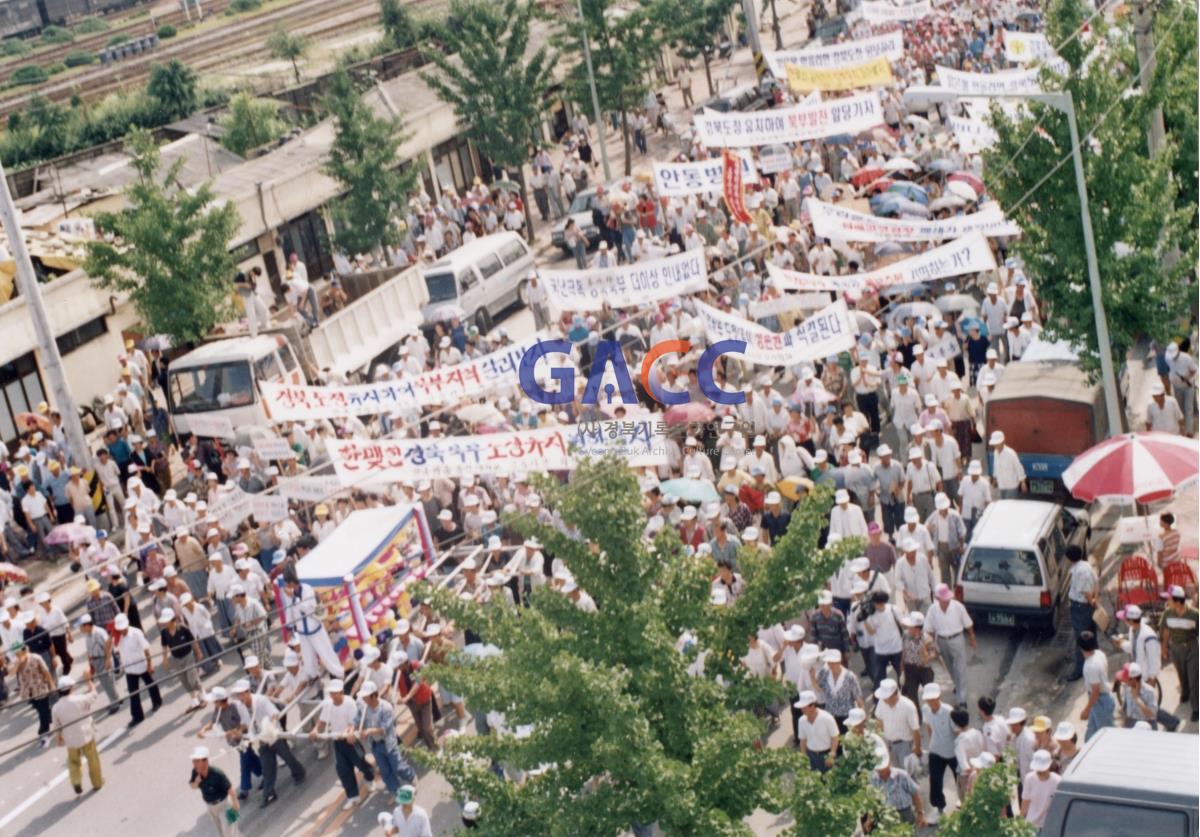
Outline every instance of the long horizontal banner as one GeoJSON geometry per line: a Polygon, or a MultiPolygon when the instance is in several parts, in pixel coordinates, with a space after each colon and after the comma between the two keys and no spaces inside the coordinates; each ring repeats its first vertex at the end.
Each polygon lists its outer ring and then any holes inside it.
{"type": "Polygon", "coordinates": [[[347,386],[313,386],[261,381],[259,387],[273,421],[304,421],[366,415],[376,415],[475,398],[504,386],[516,386],[516,375],[522,355],[546,335],[536,334],[520,343],[505,347],[476,359],[402,379],[347,386]]]}
{"type": "Polygon", "coordinates": [[[882,35],[825,46],[817,46],[799,50],[766,51],[764,55],[774,75],[778,78],[784,77],[788,67],[794,66],[825,69],[852,66],[880,58],[895,61],[903,57],[903,35],[899,29],[882,35]]]}
{"type": "Polygon", "coordinates": [[[971,154],[990,147],[998,141],[997,133],[987,123],[977,119],[949,116],[948,125],[959,145],[959,149],[964,153],[971,154]]]}
{"type": "Polygon", "coordinates": [[[665,258],[601,269],[577,270],[540,270],[539,275],[551,304],[560,311],[600,311],[606,304],[616,308],[633,306],[690,293],[705,288],[707,280],[707,265],[703,248],[696,248],[665,258]]]}
{"type": "MultiPolygon", "coordinates": [[[[723,189],[722,173],[724,168],[720,157],[692,162],[666,163],[653,162],[654,179],[657,193],[661,196],[678,197],[707,193],[721,193],[723,189]]],[[[746,157],[742,157],[743,181],[747,183],[758,182],[758,175],[746,157]]]]}
{"type": "Polygon", "coordinates": [[[904,22],[917,20],[934,14],[930,0],[898,6],[884,0],[865,0],[860,7],[863,19],[869,24],[879,24],[893,22],[904,22]]]}
{"type": "Polygon", "coordinates": [[[986,237],[977,231],[961,238],[912,257],[872,271],[840,276],[826,276],[787,270],[768,263],[769,274],[783,290],[852,292],[856,294],[896,284],[917,283],[994,269],[997,265],[986,237]]]}
{"type": "Polygon", "coordinates": [[[785,332],[773,332],[736,314],[728,314],[697,300],[695,304],[705,326],[705,332],[710,344],[725,339],[743,340],[747,345],[744,355],[753,364],[771,366],[788,366],[812,361],[848,350],[853,346],[856,331],[845,302],[840,301],[828,306],[785,332]]]}
{"type": "Polygon", "coordinates": [[[843,91],[892,84],[894,79],[889,61],[885,58],[879,57],[857,65],[829,68],[817,68],[793,65],[787,67],[787,78],[789,86],[794,92],[805,93],[816,91],[843,91]]]}
{"type": "Polygon", "coordinates": [[[979,96],[1040,92],[1039,78],[1040,70],[1012,70],[989,73],[975,73],[961,71],[941,66],[935,66],[939,84],[950,91],[964,95],[979,96]]]}
{"type": "Polygon", "coordinates": [[[510,475],[520,472],[573,470],[581,460],[612,454],[623,458],[633,467],[662,465],[666,463],[665,426],[653,419],[633,421],[601,421],[515,432],[462,437],[386,440],[349,439],[333,442],[328,447],[332,462],[343,485],[356,487],[407,480],[455,479],[477,474],[510,475]]]}
{"type": "Polygon", "coordinates": [[[791,107],[755,112],[738,112],[722,113],[707,111],[693,118],[697,136],[703,145],[714,148],[731,147],[751,147],[803,141],[843,134],[855,135],[881,124],[883,117],[879,94],[872,92],[832,100],[796,105],[791,107]]]}
{"type": "Polygon", "coordinates": [[[870,242],[905,242],[940,241],[960,238],[974,232],[979,232],[989,237],[1014,236],[1020,235],[1020,227],[1006,219],[1001,210],[994,206],[966,215],[937,220],[899,219],[879,217],[810,198],[806,203],[816,236],[847,241],[870,242]]]}

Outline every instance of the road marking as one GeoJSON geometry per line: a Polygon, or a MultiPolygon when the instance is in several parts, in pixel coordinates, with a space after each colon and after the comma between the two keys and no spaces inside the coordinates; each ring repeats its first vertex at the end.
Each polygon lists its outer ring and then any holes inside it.
{"type": "MultiPolygon", "coordinates": [[[[63,769],[57,776],[46,783],[37,791],[31,795],[0,821],[0,830],[8,825],[57,786],[68,779],[68,772],[63,769]]],[[[100,742],[97,749],[101,752],[127,731],[127,727],[120,727],[100,742]]]]}

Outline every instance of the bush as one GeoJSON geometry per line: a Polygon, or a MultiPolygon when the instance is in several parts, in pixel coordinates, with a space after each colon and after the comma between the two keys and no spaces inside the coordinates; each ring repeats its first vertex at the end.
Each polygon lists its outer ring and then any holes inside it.
{"type": "Polygon", "coordinates": [[[93,17],[82,20],[73,27],[76,35],[94,34],[104,32],[110,30],[110,25],[103,18],[93,17]]]}
{"type": "Polygon", "coordinates": [[[93,53],[84,51],[74,51],[67,54],[64,59],[64,64],[68,67],[75,67],[88,65],[94,63],[97,59],[93,53]]]}
{"type": "Polygon", "coordinates": [[[229,7],[234,13],[242,13],[258,9],[261,5],[261,0],[233,0],[229,7]]]}
{"type": "Polygon", "coordinates": [[[13,38],[4,39],[2,51],[4,55],[12,57],[25,56],[33,50],[27,41],[13,38]]]}
{"type": "Polygon", "coordinates": [[[33,85],[40,84],[46,81],[48,77],[48,73],[43,67],[36,65],[25,65],[14,71],[10,77],[10,82],[14,85],[33,85]]]}
{"type": "Polygon", "coordinates": [[[49,75],[55,75],[66,71],[67,65],[61,62],[57,62],[50,65],[45,69],[49,75]]]}
{"type": "Polygon", "coordinates": [[[40,38],[42,43],[50,45],[58,45],[70,43],[74,40],[75,34],[69,29],[59,26],[51,25],[43,29],[40,38]]]}
{"type": "Polygon", "coordinates": [[[158,37],[163,40],[175,37],[177,34],[177,30],[173,25],[167,24],[160,27],[157,31],[158,37]]]}
{"type": "Polygon", "coordinates": [[[111,48],[129,42],[131,39],[130,35],[123,33],[118,33],[110,38],[105,45],[111,48]]]}

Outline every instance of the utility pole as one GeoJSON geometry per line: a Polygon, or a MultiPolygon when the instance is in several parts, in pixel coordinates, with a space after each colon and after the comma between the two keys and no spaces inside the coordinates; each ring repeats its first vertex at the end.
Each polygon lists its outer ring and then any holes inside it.
{"type": "MultiPolygon", "coordinates": [[[[1155,3],[1151,0],[1142,0],[1135,5],[1133,17],[1136,52],[1139,64],[1139,83],[1143,95],[1149,95],[1152,88],[1156,64],[1154,37],[1155,3]]],[[[1150,112],[1148,131],[1148,145],[1151,157],[1157,156],[1165,146],[1165,127],[1161,106],[1157,106],[1150,112]]]]}
{"type": "Polygon", "coordinates": [[[761,81],[766,71],[765,62],[759,29],[759,25],[756,4],[757,0],[742,0],[742,7],[746,22],[747,35],[752,54],[757,80],[761,81]]]}
{"type": "Polygon", "coordinates": [[[577,0],[577,6],[580,18],[583,48],[593,108],[593,116],[597,124],[598,140],[605,179],[605,183],[611,183],[612,179],[607,150],[606,135],[596,85],[586,20],[583,9],[582,0],[577,0]]]}
{"type": "Polygon", "coordinates": [[[49,321],[34,268],[17,217],[17,212],[3,168],[0,164],[0,216],[16,266],[16,285],[34,325],[41,368],[45,373],[49,385],[52,403],[61,415],[72,462],[83,469],[91,464],[87,442],[73,397],[70,392],[54,333],[49,321]]]}

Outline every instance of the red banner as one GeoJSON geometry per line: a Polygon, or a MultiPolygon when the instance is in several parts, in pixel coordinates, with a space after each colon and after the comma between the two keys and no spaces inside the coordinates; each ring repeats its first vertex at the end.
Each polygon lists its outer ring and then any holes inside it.
{"type": "Polygon", "coordinates": [[[744,197],[743,173],[741,161],[737,154],[726,148],[722,153],[723,171],[722,175],[724,200],[733,218],[747,224],[752,223],[752,219],[746,208],[744,197]]]}

